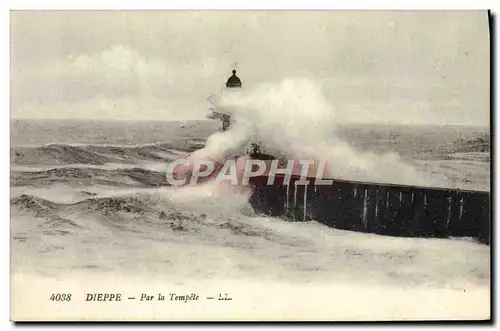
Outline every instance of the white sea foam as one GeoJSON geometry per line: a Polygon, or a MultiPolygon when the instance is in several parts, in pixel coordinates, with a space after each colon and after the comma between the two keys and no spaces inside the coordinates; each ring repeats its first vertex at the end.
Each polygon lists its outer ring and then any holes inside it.
{"type": "MultiPolygon", "coordinates": [[[[251,141],[261,142],[263,146],[293,157],[323,160],[327,162],[330,175],[338,179],[358,180],[404,184],[431,185],[430,180],[426,178],[411,165],[403,162],[396,153],[377,154],[356,149],[349,142],[339,138],[336,132],[339,115],[343,110],[329,104],[322,94],[321,85],[307,79],[286,79],[280,83],[265,83],[250,89],[236,89],[226,90],[217,95],[212,95],[209,99],[217,109],[231,116],[232,126],[228,131],[215,133],[208,138],[205,148],[195,152],[193,157],[219,159],[223,158],[236,150],[240,150],[251,141]]],[[[344,119],[346,114],[341,114],[344,119]]]]}

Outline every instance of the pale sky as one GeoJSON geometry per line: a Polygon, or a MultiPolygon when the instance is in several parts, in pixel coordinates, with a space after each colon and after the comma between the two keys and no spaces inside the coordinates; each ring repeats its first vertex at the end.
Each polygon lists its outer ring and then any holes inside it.
{"type": "Polygon", "coordinates": [[[18,12],[11,13],[11,115],[15,118],[90,118],[97,119],[158,120],[203,118],[207,113],[206,97],[223,88],[235,63],[245,88],[264,82],[277,82],[290,77],[307,77],[322,84],[324,93],[332,106],[345,111],[352,122],[489,125],[489,31],[487,11],[377,11],[355,12],[339,11],[291,12],[269,11],[240,12],[203,11],[199,12],[163,11],[60,11],[18,12]]]}

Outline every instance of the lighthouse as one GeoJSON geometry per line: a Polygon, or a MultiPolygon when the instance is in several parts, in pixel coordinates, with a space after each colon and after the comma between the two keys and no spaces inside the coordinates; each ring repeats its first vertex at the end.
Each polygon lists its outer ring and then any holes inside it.
{"type": "Polygon", "coordinates": [[[226,86],[228,88],[241,88],[242,86],[241,80],[240,79],[237,75],[236,77],[236,70],[232,70],[232,76],[227,79],[226,86]]]}
{"type": "MultiPolygon", "coordinates": [[[[241,88],[242,84],[240,79],[236,74],[236,70],[232,70],[232,76],[229,77],[226,83],[226,88],[241,88]]],[[[230,125],[230,116],[226,114],[222,114],[222,131],[226,131],[230,125]]]]}

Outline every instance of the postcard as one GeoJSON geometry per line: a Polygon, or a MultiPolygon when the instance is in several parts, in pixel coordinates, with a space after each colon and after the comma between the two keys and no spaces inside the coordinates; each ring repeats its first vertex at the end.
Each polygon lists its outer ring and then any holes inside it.
{"type": "Polygon", "coordinates": [[[11,321],[358,321],[491,320],[491,233],[490,32],[492,17],[488,11],[126,11],[11,10],[11,45],[10,173],[11,321]]]}

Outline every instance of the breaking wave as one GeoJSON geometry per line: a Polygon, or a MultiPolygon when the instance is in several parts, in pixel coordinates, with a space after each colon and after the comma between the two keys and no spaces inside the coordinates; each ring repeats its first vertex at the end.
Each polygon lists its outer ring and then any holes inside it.
{"type": "Polygon", "coordinates": [[[105,196],[88,198],[74,203],[58,203],[32,195],[25,194],[12,198],[10,202],[16,212],[26,214],[43,220],[42,227],[50,226],[55,235],[60,235],[69,230],[78,231],[95,230],[96,224],[108,229],[118,229],[126,231],[140,232],[149,237],[153,234],[156,227],[164,230],[180,231],[193,236],[206,228],[218,229],[240,235],[270,237],[269,230],[261,229],[242,219],[242,214],[249,215],[253,212],[244,199],[233,199],[233,204],[229,203],[221,207],[222,199],[227,202],[228,195],[218,200],[207,201],[203,204],[194,206],[186,201],[181,202],[163,190],[137,193],[130,192],[126,194],[114,196],[105,196]],[[129,227],[131,221],[136,220],[134,229],[129,227]]]}
{"type": "Polygon", "coordinates": [[[252,89],[233,91],[225,91],[218,95],[214,95],[209,99],[217,110],[230,115],[232,122],[230,130],[214,134],[208,138],[206,147],[197,153],[200,157],[223,158],[233,150],[238,149],[252,141],[256,141],[271,149],[279,151],[286,155],[301,158],[327,161],[329,175],[337,179],[417,185],[439,185],[421,173],[411,164],[404,162],[394,151],[382,154],[359,150],[340,137],[337,133],[339,118],[347,116],[340,107],[332,106],[323,95],[321,86],[308,79],[286,79],[278,84],[262,84],[252,89]]]}
{"type": "Polygon", "coordinates": [[[11,148],[11,159],[15,164],[24,165],[59,165],[76,164],[103,165],[107,163],[133,163],[139,161],[170,161],[184,154],[192,152],[197,149],[201,148],[205,142],[200,139],[174,143],[151,144],[136,146],[105,145],[63,144],[52,144],[40,146],[23,146],[11,148]]]}
{"type": "Polygon", "coordinates": [[[168,185],[164,172],[150,170],[136,167],[132,168],[118,169],[83,168],[75,167],[64,167],[62,168],[56,168],[40,171],[26,171],[18,172],[14,171],[11,175],[11,186],[24,186],[28,185],[38,187],[63,183],[75,183],[79,185],[88,186],[103,185],[119,187],[151,187],[164,186],[168,185]]]}

